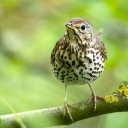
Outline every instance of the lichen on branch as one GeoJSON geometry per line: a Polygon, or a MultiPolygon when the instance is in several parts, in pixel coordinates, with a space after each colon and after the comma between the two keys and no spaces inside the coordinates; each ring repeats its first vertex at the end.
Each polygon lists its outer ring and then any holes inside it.
{"type": "MultiPolygon", "coordinates": [[[[128,82],[122,82],[117,90],[113,93],[109,95],[104,96],[104,100],[97,99],[97,108],[95,112],[94,109],[94,104],[93,100],[88,104],[87,105],[87,101],[82,101],[74,104],[72,105],[79,109],[78,110],[76,109],[69,108],[70,111],[75,122],[92,117],[105,114],[117,112],[128,112],[128,82]]],[[[39,128],[40,126],[41,128],[46,127],[64,125],[68,125],[73,123],[70,119],[69,115],[67,113],[64,118],[63,115],[63,113],[64,107],[62,106],[59,107],[49,108],[24,112],[13,114],[4,115],[0,116],[0,128],[20,128],[22,127],[20,123],[15,119],[15,115],[23,122],[26,127],[29,127],[33,126],[37,127],[37,123],[39,128]]]]}

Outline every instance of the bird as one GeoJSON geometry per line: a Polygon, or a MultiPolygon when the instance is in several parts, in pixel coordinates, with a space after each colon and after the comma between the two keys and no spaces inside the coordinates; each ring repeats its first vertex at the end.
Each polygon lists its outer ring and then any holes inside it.
{"type": "Polygon", "coordinates": [[[83,85],[88,84],[92,93],[92,97],[90,99],[92,100],[93,98],[94,102],[94,110],[96,110],[96,102],[97,96],[91,85],[91,83],[97,79],[102,73],[104,70],[105,66],[105,62],[107,59],[107,53],[101,37],[102,33],[100,31],[97,35],[93,32],[92,27],[93,27],[90,22],[83,18],[77,17],[68,20],[65,25],[66,29],[65,33],[57,42],[51,53],[51,63],[54,75],[59,80],[65,85],[64,104],[64,117],[65,115],[65,111],[67,111],[69,115],[71,120],[73,121],[73,118],[70,112],[68,107],[72,107],[75,108],[74,106],[68,103],[67,96],[67,86],[70,85],[74,86],[75,85],[83,85]]]}

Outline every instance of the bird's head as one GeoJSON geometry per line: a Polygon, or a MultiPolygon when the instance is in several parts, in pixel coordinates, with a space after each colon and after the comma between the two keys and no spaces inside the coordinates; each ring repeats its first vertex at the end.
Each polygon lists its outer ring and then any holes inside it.
{"type": "Polygon", "coordinates": [[[88,42],[89,41],[90,42],[92,38],[92,37],[94,34],[93,33],[91,24],[89,22],[82,18],[73,18],[69,20],[65,25],[67,29],[67,33],[70,39],[73,39],[78,38],[83,41],[84,40],[88,42]]]}

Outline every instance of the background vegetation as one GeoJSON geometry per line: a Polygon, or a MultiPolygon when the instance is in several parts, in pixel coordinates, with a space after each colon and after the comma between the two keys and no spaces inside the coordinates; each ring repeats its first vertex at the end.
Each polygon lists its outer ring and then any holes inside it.
{"type": "MultiPolygon", "coordinates": [[[[104,72],[99,79],[92,83],[94,89],[98,95],[105,95],[116,90],[118,88],[117,86],[121,81],[128,80],[128,37],[128,8],[127,10],[128,1],[124,0],[120,1],[121,0],[106,0],[108,1],[94,0],[90,1],[90,0],[43,0],[0,0],[0,115],[8,114],[13,113],[12,108],[17,112],[21,112],[26,111],[51,107],[63,105],[64,89],[64,85],[55,78],[52,72],[52,68],[50,64],[50,55],[53,48],[57,40],[62,37],[65,31],[64,23],[69,19],[73,17],[82,17],[86,19],[91,22],[93,26],[93,30],[96,32],[103,28],[104,32],[102,37],[108,54],[108,59],[106,63],[106,67],[104,72]]],[[[77,127],[86,128],[113,128],[128,127],[127,119],[128,115],[127,113],[116,113],[92,118],[81,121],[69,126],[60,126],[60,128],[79,128],[77,127]]],[[[70,103],[74,103],[79,101],[86,100],[90,97],[91,93],[90,88],[87,85],[83,86],[68,86],[68,99],[70,103]]]]}

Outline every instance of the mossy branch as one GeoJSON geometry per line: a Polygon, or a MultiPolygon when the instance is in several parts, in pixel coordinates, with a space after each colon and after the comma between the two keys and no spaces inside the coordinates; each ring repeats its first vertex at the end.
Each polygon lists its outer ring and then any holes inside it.
{"type": "MultiPolygon", "coordinates": [[[[63,117],[63,107],[61,106],[59,107],[50,108],[44,109],[31,111],[14,114],[4,115],[0,116],[0,128],[29,128],[38,127],[36,128],[42,127],[40,128],[46,127],[64,125],[68,125],[73,123],[70,119],[67,113],[65,117],[63,117]]],[[[104,96],[103,100],[97,99],[97,108],[95,112],[94,110],[93,101],[91,101],[88,105],[86,101],[84,101],[74,104],[73,105],[79,109],[77,110],[78,109],[69,108],[72,116],[75,122],[92,117],[105,114],[117,112],[123,112],[128,111],[128,83],[126,82],[122,82],[119,88],[113,93],[109,95],[104,96]]]]}

